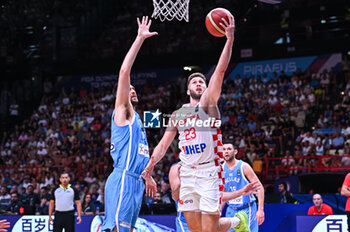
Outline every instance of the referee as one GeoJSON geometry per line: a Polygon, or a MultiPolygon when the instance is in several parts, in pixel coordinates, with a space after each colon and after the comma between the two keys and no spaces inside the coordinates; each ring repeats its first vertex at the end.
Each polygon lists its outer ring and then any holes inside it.
{"type": "Polygon", "coordinates": [[[50,202],[49,209],[49,222],[51,225],[53,220],[52,217],[53,210],[55,207],[55,217],[53,225],[54,225],[53,232],[62,232],[63,228],[64,228],[66,232],[75,232],[74,218],[75,220],[74,211],[74,202],[76,203],[78,216],[77,219],[77,224],[81,223],[82,206],[79,197],[79,192],[73,187],[69,184],[70,178],[68,172],[63,172],[60,176],[60,185],[53,190],[52,195],[50,202]]]}

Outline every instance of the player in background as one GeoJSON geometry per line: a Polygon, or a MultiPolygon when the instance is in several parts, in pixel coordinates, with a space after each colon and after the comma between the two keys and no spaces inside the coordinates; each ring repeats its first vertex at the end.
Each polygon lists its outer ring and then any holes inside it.
{"type": "Polygon", "coordinates": [[[260,181],[249,164],[241,160],[236,160],[236,154],[238,153],[238,149],[231,144],[223,144],[224,157],[225,163],[224,162],[225,187],[225,192],[230,192],[240,190],[244,187],[251,182],[258,182],[260,188],[257,193],[258,203],[258,207],[257,207],[254,194],[252,194],[245,196],[241,196],[232,200],[224,199],[224,201],[227,201],[228,207],[226,211],[226,216],[231,217],[240,211],[245,211],[248,215],[250,231],[254,232],[258,232],[258,225],[260,225],[264,222],[265,218],[264,213],[264,190],[262,185],[260,181]]]}
{"type": "Polygon", "coordinates": [[[151,176],[154,167],[162,158],[179,130],[179,148],[181,149],[180,158],[182,164],[180,176],[181,180],[179,206],[178,211],[183,212],[190,230],[195,232],[199,231],[208,232],[218,231],[219,228],[227,224],[231,227],[235,227],[238,231],[250,231],[247,225],[247,215],[241,211],[232,218],[220,218],[221,197],[224,186],[223,174],[219,163],[222,156],[221,132],[217,124],[205,127],[203,123],[207,120],[220,120],[220,115],[217,104],[219,98],[221,93],[221,88],[225,72],[228,66],[231,56],[234,39],[234,17],[231,15],[228,22],[222,17],[223,23],[219,23],[225,30],[226,42],[214,72],[207,87],[205,75],[198,73],[194,73],[189,76],[187,84],[188,89],[186,94],[190,96],[190,102],[172,114],[167,129],[158,145],[155,148],[151,159],[143,173],[144,176],[151,176]],[[195,125],[191,125],[186,122],[195,120],[195,125]]]}
{"type": "MultiPolygon", "coordinates": [[[[169,181],[172,192],[172,196],[173,198],[176,202],[176,208],[178,208],[178,203],[180,192],[179,194],[181,182],[180,179],[180,174],[181,164],[180,162],[171,166],[169,173],[169,181]]],[[[228,200],[234,199],[243,195],[249,195],[253,193],[255,191],[259,190],[260,184],[257,182],[253,183],[251,183],[247,184],[244,188],[237,191],[231,192],[223,192],[223,199],[228,200]]],[[[188,228],[186,220],[182,212],[178,212],[177,214],[176,221],[176,232],[187,232],[191,231],[188,228]]],[[[219,228],[218,231],[222,232],[226,231],[230,229],[230,225],[224,225],[224,227],[219,228]]]]}
{"type": "MultiPolygon", "coordinates": [[[[144,184],[141,175],[149,160],[149,153],[148,144],[144,127],[142,122],[138,114],[135,110],[135,106],[138,102],[137,94],[134,87],[130,85],[130,76],[131,68],[139,51],[141,46],[146,38],[156,35],[158,33],[149,31],[151,20],[146,16],[140,21],[137,17],[138,29],[138,34],[123,62],[120,70],[116,95],[115,108],[113,112],[111,126],[111,148],[110,153],[114,162],[114,169],[107,180],[105,188],[105,216],[101,231],[111,231],[126,232],[133,231],[142,203],[144,188],[144,184]]],[[[152,196],[156,191],[156,182],[149,176],[145,177],[146,185],[146,194],[152,196]]]]}
{"type": "Polygon", "coordinates": [[[341,195],[343,195],[347,197],[347,199],[345,209],[347,215],[348,223],[348,232],[350,232],[350,173],[348,173],[345,178],[341,189],[341,195]]]}

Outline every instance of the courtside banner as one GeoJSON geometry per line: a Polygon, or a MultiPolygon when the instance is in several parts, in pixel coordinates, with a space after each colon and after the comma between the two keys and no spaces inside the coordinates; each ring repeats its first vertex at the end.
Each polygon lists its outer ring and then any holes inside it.
{"type": "MultiPolygon", "coordinates": [[[[72,87],[76,90],[80,90],[83,85],[88,90],[91,88],[109,87],[113,87],[117,83],[118,79],[118,74],[112,74],[94,74],[90,75],[70,76],[61,76],[57,77],[57,90],[61,90],[63,88],[70,90],[72,87]]],[[[151,82],[161,84],[163,84],[172,79],[177,78],[182,74],[183,70],[181,69],[159,69],[155,70],[148,70],[136,72],[131,72],[131,85],[143,85],[147,82],[151,82]]]]}
{"type": "MultiPolygon", "coordinates": [[[[10,232],[53,232],[53,226],[49,224],[49,215],[25,215],[23,216],[0,216],[0,220],[6,219],[10,223],[11,227],[7,230],[10,232]]],[[[101,232],[101,227],[103,220],[103,216],[82,216],[82,220],[81,224],[75,224],[75,232],[101,232]]],[[[175,232],[175,230],[166,226],[153,222],[147,220],[142,218],[138,218],[136,224],[136,228],[135,232],[147,232],[151,231],[158,232],[175,232]]]]}
{"type": "Polygon", "coordinates": [[[346,232],[347,230],[347,216],[345,215],[312,215],[308,216],[297,216],[297,231],[295,232],[346,232]]]}
{"type": "Polygon", "coordinates": [[[241,75],[241,79],[245,74],[249,79],[252,76],[257,77],[258,75],[262,76],[265,72],[267,75],[267,77],[272,77],[273,73],[275,72],[279,75],[283,69],[285,74],[289,76],[296,72],[299,67],[303,73],[304,72],[309,69],[310,70],[317,70],[321,72],[325,69],[330,70],[333,66],[336,71],[341,71],[342,56],[341,53],[334,53],[334,54],[315,56],[298,57],[292,58],[269,60],[248,62],[244,62],[235,64],[229,75],[231,79],[235,79],[237,75],[241,75]]]}

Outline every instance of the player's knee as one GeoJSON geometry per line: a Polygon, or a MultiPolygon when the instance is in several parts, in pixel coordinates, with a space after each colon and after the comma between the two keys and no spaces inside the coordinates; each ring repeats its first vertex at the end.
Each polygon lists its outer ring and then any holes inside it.
{"type": "Polygon", "coordinates": [[[201,232],[201,227],[200,223],[196,224],[198,223],[191,223],[193,224],[188,224],[188,227],[191,232],[201,232]]]}

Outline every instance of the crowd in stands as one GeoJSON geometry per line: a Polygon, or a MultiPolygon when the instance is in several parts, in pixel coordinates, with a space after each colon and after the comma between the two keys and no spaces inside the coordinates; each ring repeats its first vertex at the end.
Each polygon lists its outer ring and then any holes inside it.
{"type": "MultiPolygon", "coordinates": [[[[271,165],[276,168],[277,175],[284,174],[290,175],[302,172],[320,171],[316,168],[344,167],[349,166],[349,157],[328,158],[328,154],[350,155],[350,133],[349,114],[350,80],[345,72],[337,72],[333,70],[314,70],[303,73],[299,69],[293,76],[286,76],[282,70],[281,75],[243,76],[238,76],[233,80],[226,77],[218,105],[222,116],[222,124],[223,142],[234,143],[239,149],[238,159],[243,159],[252,165],[258,175],[265,171],[263,167],[267,157],[279,157],[284,159],[275,161],[271,165]],[[326,156],[319,163],[315,157],[326,156]],[[313,159],[301,159],[300,157],[310,157],[313,159]]],[[[112,93],[112,86],[108,87],[73,89],[55,89],[53,83],[49,84],[50,80],[45,80],[46,86],[40,105],[30,116],[10,130],[2,132],[0,139],[0,187],[0,212],[4,214],[13,214],[22,206],[36,214],[46,214],[51,192],[58,183],[58,174],[64,170],[71,174],[71,183],[79,190],[84,212],[90,214],[103,211],[103,192],[106,179],[113,168],[109,152],[110,142],[110,122],[114,104],[114,97],[112,93]]],[[[186,94],[186,77],[182,76],[161,86],[147,81],[145,85],[135,85],[141,102],[136,109],[141,115],[144,110],[159,108],[161,112],[170,114],[189,100],[186,94]]],[[[171,165],[179,161],[179,151],[176,140],[169,149],[167,154],[154,171],[154,177],[158,185],[158,192],[154,198],[144,198],[145,204],[172,203],[168,174],[171,165]]],[[[146,130],[151,153],[165,131],[150,129],[146,130]]]]}
{"type": "MultiPolygon", "coordinates": [[[[123,46],[131,43],[137,29],[135,18],[144,15],[151,15],[154,8],[152,1],[104,1],[100,0],[90,1],[70,1],[69,3],[61,1],[48,1],[44,2],[35,0],[29,4],[23,1],[5,1],[0,7],[1,15],[0,27],[2,34],[0,41],[0,59],[9,64],[21,62],[34,57],[54,61],[62,59],[73,59],[78,58],[84,60],[109,58],[124,55],[128,46],[123,46]]],[[[328,5],[317,1],[311,1],[285,2],[272,7],[268,4],[257,3],[259,11],[254,15],[252,2],[242,1],[226,1],[218,0],[202,2],[191,2],[189,6],[189,22],[174,20],[170,22],[162,22],[155,19],[151,29],[157,31],[161,35],[146,43],[143,49],[143,55],[155,55],[172,53],[197,52],[220,49],[223,41],[213,37],[206,31],[204,23],[205,15],[212,9],[220,6],[232,10],[237,20],[236,22],[241,34],[247,34],[261,30],[260,26],[269,27],[274,24],[262,38],[257,33],[252,36],[247,36],[241,43],[248,39],[252,41],[265,40],[273,33],[269,42],[273,43],[276,36],[280,36],[285,32],[279,28],[280,20],[280,15],[287,10],[310,7],[306,13],[302,11],[303,16],[301,20],[292,13],[288,14],[290,28],[296,27],[290,37],[294,40],[301,38],[305,38],[304,34],[313,33],[310,24],[308,29],[303,29],[304,25],[308,25],[312,21],[319,21],[317,13],[311,16],[310,11],[321,4],[328,5]],[[242,24],[243,18],[249,16],[249,11],[251,15],[247,23],[251,28],[245,32],[246,25],[242,24]],[[270,21],[267,17],[262,17],[268,13],[274,21],[270,21]]],[[[343,9],[337,12],[337,16],[344,17],[343,9]]]]}

